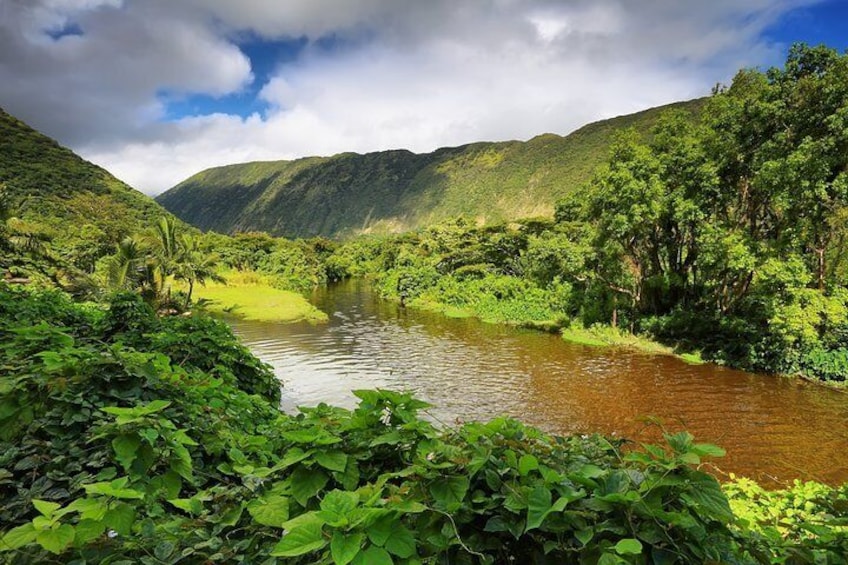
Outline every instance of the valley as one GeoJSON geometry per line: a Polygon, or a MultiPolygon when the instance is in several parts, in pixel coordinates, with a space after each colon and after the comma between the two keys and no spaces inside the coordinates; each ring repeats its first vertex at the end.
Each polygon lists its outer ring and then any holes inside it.
{"type": "Polygon", "coordinates": [[[844,454],[848,372],[848,53],[797,44],[779,69],[742,71],[710,97],[589,125],[566,137],[546,134],[525,142],[481,143],[420,155],[398,151],[226,166],[198,173],[155,202],[3,111],[0,117],[0,555],[10,563],[46,562],[427,564],[444,563],[844,563],[848,550],[848,468],[844,454]]]}

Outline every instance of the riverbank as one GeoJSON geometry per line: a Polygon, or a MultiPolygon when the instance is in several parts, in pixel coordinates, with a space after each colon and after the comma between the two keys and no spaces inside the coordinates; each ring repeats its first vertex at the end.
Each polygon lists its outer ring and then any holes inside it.
{"type": "Polygon", "coordinates": [[[496,315],[492,312],[501,310],[488,307],[483,312],[470,306],[462,307],[442,303],[429,297],[414,299],[404,306],[425,311],[438,313],[450,318],[476,318],[485,323],[511,325],[560,335],[564,341],[579,345],[628,349],[649,355],[665,355],[675,357],[689,364],[703,364],[709,362],[702,358],[698,352],[690,352],[680,353],[672,347],[653,340],[647,337],[634,334],[609,326],[594,325],[588,328],[584,327],[577,321],[570,323],[566,320],[527,318],[522,318],[522,313],[540,311],[535,305],[528,305],[524,308],[519,304],[504,310],[509,312],[510,316],[496,315]]]}
{"type": "Polygon", "coordinates": [[[295,292],[275,288],[270,277],[250,272],[229,271],[222,274],[227,283],[208,283],[204,286],[197,286],[194,291],[195,300],[204,300],[203,308],[216,315],[233,315],[249,321],[292,322],[300,321],[319,322],[327,322],[328,315],[315,307],[303,296],[295,292]]]}

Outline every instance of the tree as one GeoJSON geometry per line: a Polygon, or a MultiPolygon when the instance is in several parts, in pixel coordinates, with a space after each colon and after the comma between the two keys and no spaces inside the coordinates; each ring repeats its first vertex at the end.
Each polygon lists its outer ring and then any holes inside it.
{"type": "Polygon", "coordinates": [[[185,299],[184,308],[189,308],[195,283],[205,284],[206,279],[224,283],[224,278],[217,273],[218,255],[206,253],[199,250],[196,239],[187,234],[180,236],[179,251],[173,263],[173,275],[176,280],[182,280],[188,283],[189,288],[185,299]]]}

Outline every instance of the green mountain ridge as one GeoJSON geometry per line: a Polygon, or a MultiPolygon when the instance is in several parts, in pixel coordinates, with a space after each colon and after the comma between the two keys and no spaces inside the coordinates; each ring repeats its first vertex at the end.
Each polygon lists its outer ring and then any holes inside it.
{"type": "Polygon", "coordinates": [[[311,157],[290,161],[262,161],[211,168],[194,175],[155,199],[179,218],[202,229],[225,233],[264,231],[276,236],[297,237],[321,236],[342,237],[366,233],[394,233],[414,229],[452,217],[464,216],[485,224],[535,216],[552,216],[556,201],[588,181],[596,167],[606,159],[608,147],[615,132],[631,127],[646,133],[665,110],[676,109],[696,115],[705,102],[704,98],[672,104],[590,124],[564,137],[549,132],[526,141],[481,142],[419,154],[402,149],[363,154],[344,153],[329,157],[311,157]]]}
{"type": "MultiPolygon", "coordinates": [[[[153,224],[156,219],[169,213],[151,198],[139,192],[116,178],[104,169],[85,160],[47,136],[37,131],[0,108],[0,188],[5,192],[10,213],[32,229],[44,234],[57,249],[68,250],[72,248],[88,247],[92,258],[101,255],[124,237],[153,224]]],[[[87,269],[93,265],[79,265],[87,269]]]]}

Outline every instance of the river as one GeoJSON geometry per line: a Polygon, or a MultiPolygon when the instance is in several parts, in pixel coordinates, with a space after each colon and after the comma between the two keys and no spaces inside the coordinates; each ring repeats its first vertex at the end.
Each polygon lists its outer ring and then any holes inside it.
{"type": "Polygon", "coordinates": [[[557,434],[602,432],[642,441],[657,441],[659,430],[645,420],[658,417],[671,432],[686,428],[701,442],[716,443],[727,450],[727,457],[711,461],[710,470],[722,478],[734,473],[774,486],[799,478],[836,484],[848,481],[848,394],[798,380],[746,373],[713,365],[689,365],[673,357],[569,344],[556,335],[405,309],[375,296],[364,281],[352,281],[316,291],[312,302],[331,316],[327,324],[277,324],[230,320],[235,331],[260,358],[272,366],[283,384],[283,409],[290,410],[323,402],[348,407],[356,405],[351,390],[366,388],[408,390],[435,406],[428,412],[434,420],[449,423],[509,415],[557,434]]]}

